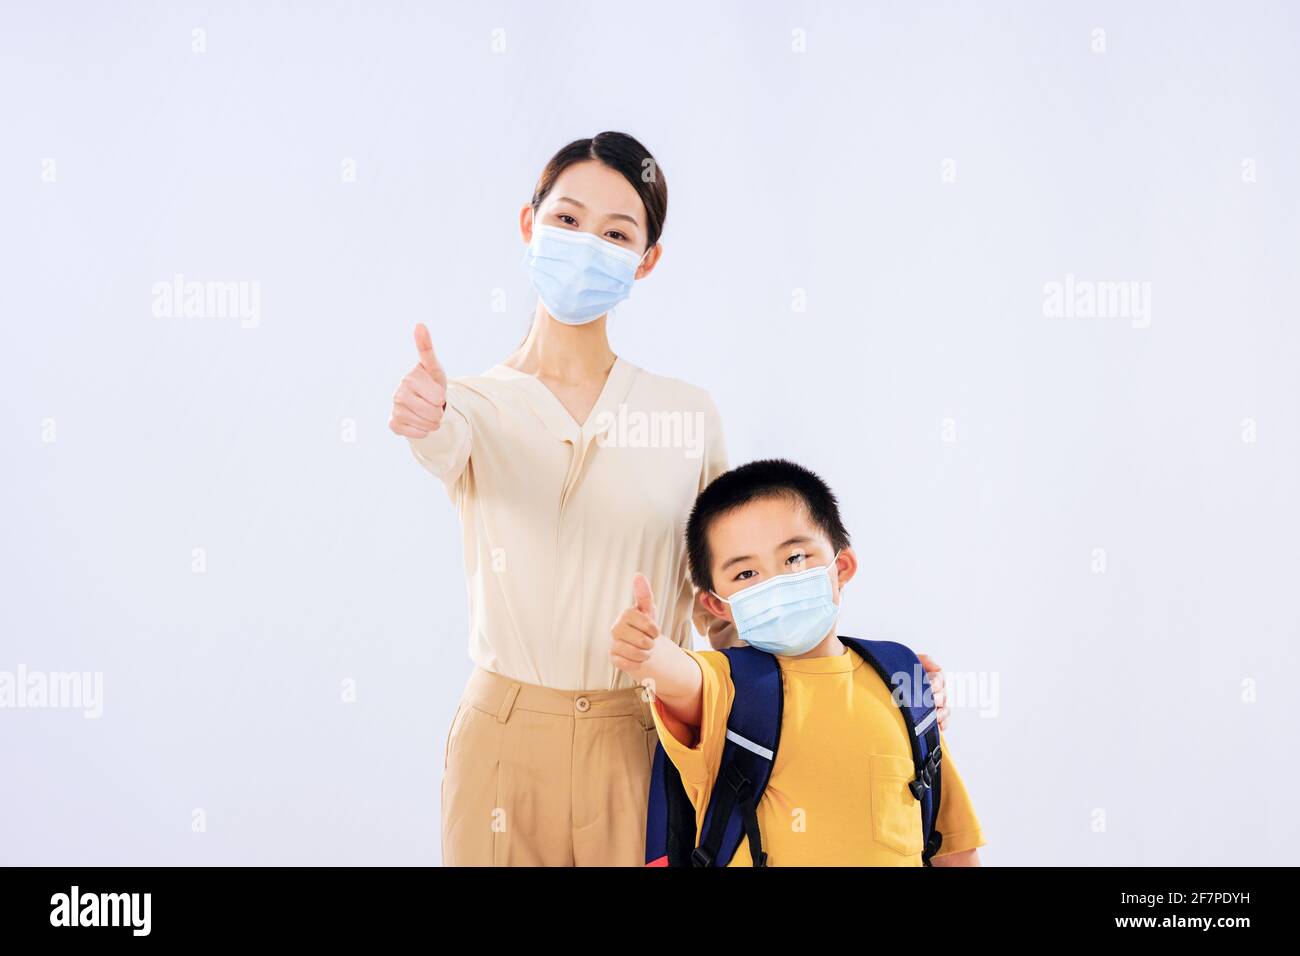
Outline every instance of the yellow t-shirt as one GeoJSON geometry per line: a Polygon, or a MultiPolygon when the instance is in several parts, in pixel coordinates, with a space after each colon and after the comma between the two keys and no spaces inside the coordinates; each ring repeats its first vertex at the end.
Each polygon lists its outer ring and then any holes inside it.
{"type": "MultiPolygon", "coordinates": [[[[923,836],[920,809],[907,784],[915,777],[907,726],[884,681],[858,654],[846,648],[842,655],[796,660],[778,657],[783,679],[784,707],[775,764],[758,808],[758,821],[769,866],[922,866],[923,836]]],[[[719,651],[689,651],[703,672],[702,724],[693,747],[676,739],[669,724],[685,736],[689,731],[662,713],[659,700],[652,709],[661,742],[679,772],[696,813],[696,830],[699,834],[720,763],[734,690],[726,656],[719,651]]],[[[981,846],[985,841],[964,784],[956,769],[943,736],[941,799],[937,827],[943,836],[938,856],[981,846]]],[[[747,838],[742,840],[729,866],[752,866],[747,838]]]]}

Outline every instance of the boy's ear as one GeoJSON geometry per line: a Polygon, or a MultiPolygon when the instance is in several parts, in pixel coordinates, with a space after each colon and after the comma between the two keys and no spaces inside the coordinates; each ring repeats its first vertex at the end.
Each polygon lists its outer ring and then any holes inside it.
{"type": "Polygon", "coordinates": [[[714,617],[723,619],[727,621],[732,621],[730,607],[714,595],[710,590],[699,590],[697,594],[697,605],[705,610],[714,617]]]}
{"type": "Polygon", "coordinates": [[[731,619],[729,607],[709,592],[696,590],[695,594],[693,623],[699,634],[706,637],[715,651],[737,644],[736,629],[731,619]]]}
{"type": "Polygon", "coordinates": [[[851,547],[845,547],[841,551],[836,563],[838,572],[838,581],[841,588],[849,582],[855,576],[858,569],[858,564],[855,553],[851,547]]]}

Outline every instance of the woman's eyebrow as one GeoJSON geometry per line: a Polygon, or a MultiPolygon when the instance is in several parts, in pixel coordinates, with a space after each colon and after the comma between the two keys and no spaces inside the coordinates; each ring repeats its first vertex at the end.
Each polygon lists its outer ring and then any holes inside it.
{"type": "MultiPolygon", "coordinates": [[[[625,220],[639,227],[639,221],[634,217],[629,215],[617,213],[611,213],[608,218],[625,220]]],[[[579,201],[570,197],[562,196],[557,198],[557,202],[566,202],[583,209],[587,209],[586,205],[579,201]]]]}

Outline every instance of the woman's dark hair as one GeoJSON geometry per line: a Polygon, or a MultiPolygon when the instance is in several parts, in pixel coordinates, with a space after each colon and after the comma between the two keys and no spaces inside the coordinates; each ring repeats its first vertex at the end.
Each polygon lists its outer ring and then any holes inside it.
{"type": "Polygon", "coordinates": [[[666,182],[656,160],[638,140],[624,133],[607,131],[590,138],[573,141],[558,151],[547,164],[536,185],[531,202],[534,215],[553,187],[556,180],[565,169],[580,162],[595,160],[620,173],[638,193],[647,213],[647,249],[654,245],[662,234],[667,208],[667,191],[666,182]]]}
{"type": "Polygon", "coordinates": [[[802,504],[814,525],[827,536],[835,553],[849,546],[850,539],[841,519],[835,495],[823,480],[808,469],[784,459],[767,459],[747,463],[718,476],[698,495],[689,518],[686,531],[688,564],[692,582],[699,590],[711,590],[713,586],[711,567],[712,556],[708,544],[708,532],[713,521],[756,499],[783,497],[802,504]]]}

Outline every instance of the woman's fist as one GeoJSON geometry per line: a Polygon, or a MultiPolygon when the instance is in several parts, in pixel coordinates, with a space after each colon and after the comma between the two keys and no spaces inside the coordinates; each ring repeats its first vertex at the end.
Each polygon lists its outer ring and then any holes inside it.
{"type": "Polygon", "coordinates": [[[420,361],[401,381],[393,397],[393,406],[388,426],[394,433],[410,438],[423,438],[439,428],[445,412],[447,378],[436,357],[427,327],[422,322],[415,327],[414,337],[420,361]]]}

